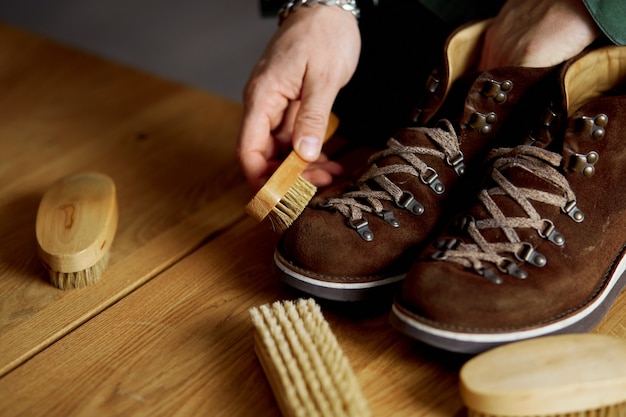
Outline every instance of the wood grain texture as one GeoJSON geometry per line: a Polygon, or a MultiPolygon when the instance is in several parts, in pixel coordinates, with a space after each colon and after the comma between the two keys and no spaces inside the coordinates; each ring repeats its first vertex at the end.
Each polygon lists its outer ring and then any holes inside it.
{"type": "MultiPolygon", "coordinates": [[[[251,307],[302,296],[278,284],[270,262],[278,236],[242,213],[250,196],[233,156],[241,109],[240,105],[86,55],[0,25],[0,145],[0,231],[4,239],[0,246],[0,416],[278,416],[279,409],[254,351],[254,330],[248,312],[251,307]],[[120,221],[109,268],[98,285],[65,293],[50,286],[37,259],[34,223],[40,198],[57,178],[88,169],[103,172],[116,181],[120,212],[120,221]]],[[[468,357],[443,352],[409,340],[388,325],[389,299],[377,303],[361,304],[320,302],[324,315],[352,366],[375,417],[458,417],[464,411],[458,389],[458,372],[468,357]]],[[[623,293],[594,332],[626,337],[626,297],[623,293]]]]}
{"type": "Polygon", "coordinates": [[[200,245],[206,239],[244,216],[242,207],[250,195],[234,157],[235,140],[240,120],[240,106],[214,96],[60,46],[5,26],[0,26],[0,146],[0,232],[3,237],[0,250],[0,376],[142,284],[200,245]],[[45,270],[38,260],[35,233],[36,211],[42,196],[57,179],[82,171],[101,172],[111,177],[117,186],[119,222],[109,265],[100,283],[86,289],[63,293],[48,283],[45,270]]]}
{"type": "MultiPolygon", "coordinates": [[[[281,286],[273,275],[270,262],[276,239],[272,231],[248,219],[214,239],[83,325],[0,380],[0,397],[11,399],[3,405],[13,415],[44,415],[89,416],[93,415],[174,416],[210,415],[215,416],[280,416],[279,409],[254,351],[254,329],[248,310],[252,307],[278,300],[294,299],[301,296],[281,286]]],[[[374,415],[397,416],[444,416],[453,414],[461,408],[456,386],[459,358],[441,354],[413,343],[391,330],[387,323],[387,307],[374,305],[349,308],[344,305],[321,303],[323,312],[353,368],[374,415]]]]}
{"type": "Polygon", "coordinates": [[[90,268],[101,260],[109,250],[114,240],[118,218],[118,209],[114,182],[109,177],[100,173],[86,172],[64,177],[54,184],[42,197],[38,210],[36,224],[36,233],[40,258],[46,266],[54,271],[67,272],[75,272],[90,268]]]}
{"type": "MultiPolygon", "coordinates": [[[[280,411],[254,350],[254,327],[248,313],[249,308],[276,301],[295,299],[303,295],[283,287],[272,274],[271,259],[277,238],[273,231],[246,218],[131,293],[13,371],[0,380],[0,397],[4,398],[4,415],[61,416],[123,415],[128,416],[281,416],[280,411]]],[[[460,417],[464,411],[458,388],[458,371],[469,357],[439,351],[409,340],[391,329],[388,323],[388,303],[371,304],[347,304],[320,302],[323,313],[352,367],[375,416],[460,417]]],[[[611,325],[624,320],[625,298],[620,296],[615,309],[611,310],[598,330],[612,332],[611,325]]]]}
{"type": "Polygon", "coordinates": [[[491,350],[467,362],[460,371],[460,390],[465,403],[469,408],[483,415],[513,416],[570,415],[626,403],[626,340],[606,335],[592,334],[565,334],[540,338],[502,346],[491,350]]]}

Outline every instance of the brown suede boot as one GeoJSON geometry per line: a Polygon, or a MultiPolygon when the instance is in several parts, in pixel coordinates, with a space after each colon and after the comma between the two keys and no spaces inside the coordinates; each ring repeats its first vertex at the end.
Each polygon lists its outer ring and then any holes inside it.
{"type": "Polygon", "coordinates": [[[474,204],[424,250],[412,267],[392,308],[391,321],[394,327],[416,339],[450,351],[476,353],[504,343],[553,334],[589,331],[600,321],[626,283],[626,138],[623,133],[626,126],[626,47],[613,46],[593,50],[563,67],[561,79],[567,118],[561,133],[546,149],[527,145],[492,151],[489,159],[490,173],[474,204]]]}
{"type": "Polygon", "coordinates": [[[388,141],[388,148],[370,157],[369,168],[354,184],[333,187],[321,193],[284,234],[275,253],[275,266],[279,277],[289,285],[321,298],[350,301],[381,297],[403,278],[410,265],[447,207],[454,207],[464,200],[462,187],[457,184],[462,175],[475,170],[475,161],[481,161],[493,144],[492,139],[500,133],[503,138],[512,139],[518,131],[528,131],[528,114],[536,111],[538,101],[544,99],[543,84],[555,68],[528,69],[516,67],[504,67],[481,73],[470,73],[469,69],[476,63],[487,21],[459,29],[447,42],[445,70],[432,80],[432,95],[420,115],[421,120],[433,120],[430,127],[405,128],[388,141]]]}

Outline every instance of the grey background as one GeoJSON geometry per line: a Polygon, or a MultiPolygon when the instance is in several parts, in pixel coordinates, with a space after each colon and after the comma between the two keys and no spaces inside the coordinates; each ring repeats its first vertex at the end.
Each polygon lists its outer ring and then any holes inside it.
{"type": "Polygon", "coordinates": [[[0,0],[0,21],[10,24],[112,60],[208,91],[241,103],[241,91],[252,67],[259,57],[277,26],[275,19],[261,17],[258,0],[22,0],[0,0]]]}

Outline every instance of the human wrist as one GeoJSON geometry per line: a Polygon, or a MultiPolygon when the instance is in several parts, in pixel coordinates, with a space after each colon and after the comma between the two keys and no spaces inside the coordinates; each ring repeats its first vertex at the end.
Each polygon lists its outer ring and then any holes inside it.
{"type": "Polygon", "coordinates": [[[337,6],[343,10],[352,14],[357,19],[359,18],[360,12],[355,0],[289,0],[281,7],[278,13],[279,25],[283,23],[283,22],[290,14],[303,6],[310,7],[320,4],[327,6],[337,6]]]}

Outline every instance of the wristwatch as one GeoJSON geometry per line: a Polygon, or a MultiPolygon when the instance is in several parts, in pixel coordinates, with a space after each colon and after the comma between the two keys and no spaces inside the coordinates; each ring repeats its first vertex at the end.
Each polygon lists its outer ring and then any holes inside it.
{"type": "Polygon", "coordinates": [[[356,0],[289,0],[279,9],[278,13],[279,25],[294,11],[303,6],[311,7],[317,4],[320,4],[328,6],[338,6],[342,9],[349,12],[358,19],[360,15],[360,11],[356,4],[356,0]]]}

